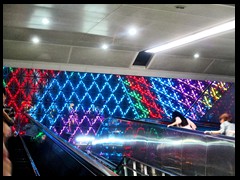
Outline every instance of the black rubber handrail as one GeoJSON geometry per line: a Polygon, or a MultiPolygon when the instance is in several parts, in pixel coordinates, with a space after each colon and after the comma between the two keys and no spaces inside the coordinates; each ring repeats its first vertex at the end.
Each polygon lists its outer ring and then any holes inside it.
{"type": "MultiPolygon", "coordinates": [[[[111,118],[116,119],[126,122],[133,122],[145,124],[150,124],[154,126],[158,126],[159,128],[159,126],[164,128],[168,128],[178,132],[190,134],[195,135],[202,136],[202,137],[206,136],[210,136],[214,139],[222,140],[226,140],[230,141],[235,142],[235,137],[231,137],[223,135],[210,135],[204,134],[204,132],[203,131],[193,130],[177,127],[171,126],[172,127],[168,127],[165,125],[161,124],[157,122],[150,121],[150,120],[148,121],[136,120],[124,118],[116,117],[117,118],[113,117],[108,117],[111,118]]],[[[106,122],[108,118],[104,120],[103,123],[103,125],[105,120],[106,122]]],[[[101,129],[100,127],[99,130],[101,129]]]]}

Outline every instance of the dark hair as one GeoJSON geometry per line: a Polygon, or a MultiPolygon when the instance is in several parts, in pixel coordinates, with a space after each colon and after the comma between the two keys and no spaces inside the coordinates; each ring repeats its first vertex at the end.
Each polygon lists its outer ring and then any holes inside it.
{"type": "Polygon", "coordinates": [[[6,95],[6,91],[4,85],[3,88],[3,94],[6,95]]]}
{"type": "Polygon", "coordinates": [[[181,124],[179,125],[184,126],[188,125],[188,121],[187,120],[180,112],[176,111],[175,110],[172,114],[172,121],[175,122],[175,118],[178,117],[182,120],[181,124]]]}
{"type": "Polygon", "coordinates": [[[231,121],[232,117],[231,115],[227,113],[223,113],[223,114],[219,116],[219,120],[224,119],[224,121],[231,121]]]}

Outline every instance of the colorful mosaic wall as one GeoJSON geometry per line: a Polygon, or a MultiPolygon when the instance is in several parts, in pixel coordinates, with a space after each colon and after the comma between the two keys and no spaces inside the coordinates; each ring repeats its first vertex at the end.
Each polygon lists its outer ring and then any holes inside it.
{"type": "MultiPolygon", "coordinates": [[[[104,117],[118,117],[134,119],[149,118],[154,118],[158,120],[170,120],[173,111],[177,110],[184,114],[189,118],[195,121],[201,121],[205,114],[214,107],[214,106],[228,91],[232,83],[212,81],[203,81],[187,79],[180,79],[147,77],[93,73],[32,69],[3,67],[3,85],[6,86],[7,97],[7,104],[16,110],[16,120],[21,122],[22,124],[27,123],[27,119],[22,112],[26,109],[26,106],[31,106],[29,112],[31,116],[57,133],[62,136],[69,135],[69,141],[77,134],[87,135],[90,134],[95,134],[104,117]]],[[[227,106],[226,112],[235,105],[227,106]]],[[[207,122],[215,121],[208,117],[207,122]]]]}

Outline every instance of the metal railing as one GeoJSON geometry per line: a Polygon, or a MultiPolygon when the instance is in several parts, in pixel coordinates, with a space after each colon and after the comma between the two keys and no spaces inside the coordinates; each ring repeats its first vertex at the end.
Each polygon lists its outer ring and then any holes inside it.
{"type": "Polygon", "coordinates": [[[95,176],[119,176],[107,167],[102,164],[96,160],[94,159],[86,153],[79,149],[78,149],[68,142],[57,135],[39,122],[33,119],[31,116],[27,115],[27,116],[30,120],[33,123],[44,132],[44,133],[48,138],[46,139],[50,139],[55,144],[62,150],[66,152],[74,161],[78,163],[88,172],[92,175],[95,176]]]}
{"type": "Polygon", "coordinates": [[[32,167],[35,175],[38,176],[40,176],[40,174],[35,164],[33,159],[32,158],[30,153],[22,137],[19,135],[19,139],[20,138],[23,145],[25,151],[30,161],[32,167]]]}
{"type": "Polygon", "coordinates": [[[177,176],[178,174],[171,173],[165,170],[157,168],[145,163],[133,158],[124,156],[122,161],[118,167],[116,172],[121,176],[177,176]]]}

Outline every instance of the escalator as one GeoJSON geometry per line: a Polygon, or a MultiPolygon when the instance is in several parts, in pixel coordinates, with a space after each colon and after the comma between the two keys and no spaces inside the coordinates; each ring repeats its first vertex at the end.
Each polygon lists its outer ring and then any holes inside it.
{"type": "Polygon", "coordinates": [[[138,176],[142,175],[147,176],[210,176],[214,175],[225,176],[235,176],[235,138],[220,136],[216,136],[206,135],[202,132],[172,127],[168,128],[164,125],[148,121],[138,121],[129,119],[113,118],[108,118],[104,120],[97,132],[96,136],[89,142],[85,150],[81,149],[76,145],[71,144],[54,133],[37,121],[28,116],[30,120],[39,128],[39,134],[45,135],[35,139],[23,137],[25,144],[29,151],[34,162],[34,166],[24,155],[21,144],[21,137],[10,140],[8,145],[10,154],[13,164],[13,176],[23,175],[34,176],[39,175],[44,176],[138,176]],[[37,167],[38,175],[35,171],[33,166],[37,167]]]}
{"type": "MultiPolygon", "coordinates": [[[[128,164],[123,162],[123,158],[134,159],[129,167],[134,171],[136,170],[136,162],[138,162],[147,168],[156,169],[160,172],[171,175],[184,176],[235,176],[235,138],[221,135],[216,136],[204,134],[202,131],[197,131],[174,127],[167,128],[166,125],[162,125],[157,122],[145,120],[143,121],[119,118],[108,118],[103,121],[95,137],[89,144],[87,151],[97,156],[102,157],[116,164],[122,168],[128,166],[128,164]]],[[[154,174],[150,172],[146,173],[140,173],[134,172],[130,175],[154,174]]]]}
{"type": "Polygon", "coordinates": [[[54,133],[37,121],[28,116],[30,121],[32,125],[37,127],[37,131],[36,136],[23,136],[11,137],[8,142],[7,146],[9,151],[10,159],[13,165],[13,170],[12,175],[15,176],[81,176],[119,176],[108,168],[84,152],[74,146],[54,133]]]}

